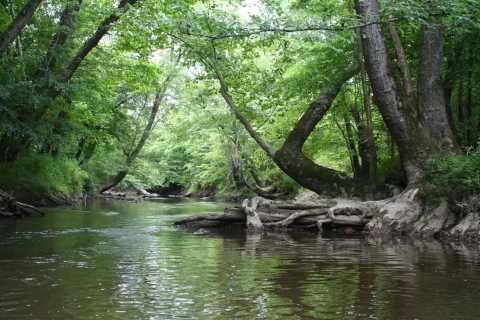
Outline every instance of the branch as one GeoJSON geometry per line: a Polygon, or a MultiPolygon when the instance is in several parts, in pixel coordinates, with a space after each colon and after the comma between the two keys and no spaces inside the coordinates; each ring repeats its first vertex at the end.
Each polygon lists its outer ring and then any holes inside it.
{"type": "Polygon", "coordinates": [[[303,146],[305,142],[318,123],[330,108],[334,100],[345,83],[356,74],[357,74],[360,68],[358,61],[354,61],[343,70],[337,73],[335,77],[331,80],[329,84],[325,85],[321,93],[314,102],[313,101],[303,115],[296,124],[294,128],[290,133],[281,149],[291,149],[301,152],[303,146]]]}
{"type": "Polygon", "coordinates": [[[43,216],[45,216],[45,213],[44,213],[40,210],[33,206],[19,202],[17,200],[16,204],[20,207],[24,208],[28,208],[34,210],[38,212],[43,216]]]}
{"type": "Polygon", "coordinates": [[[287,28],[261,28],[248,32],[237,34],[227,34],[215,36],[204,34],[191,33],[187,28],[187,35],[192,36],[204,38],[212,40],[218,40],[228,38],[238,38],[247,37],[258,34],[271,32],[276,33],[293,33],[309,31],[327,31],[338,32],[347,30],[358,29],[367,26],[375,24],[381,24],[386,22],[390,23],[405,20],[404,18],[394,18],[384,21],[380,20],[376,21],[370,21],[363,24],[341,27],[343,26],[321,26],[319,27],[313,26],[302,28],[289,29],[287,28]]]}
{"type": "Polygon", "coordinates": [[[220,90],[223,97],[240,122],[242,123],[249,134],[268,155],[269,157],[273,158],[275,154],[276,150],[272,147],[265,141],[261,137],[259,133],[254,129],[248,119],[245,118],[241,112],[239,112],[237,107],[232,97],[228,94],[227,90],[222,73],[220,71],[216,71],[216,75],[219,80],[221,88],[220,90]]]}
{"type": "Polygon", "coordinates": [[[31,0],[26,3],[19,13],[12,22],[5,32],[1,35],[0,48],[0,58],[9,46],[20,34],[23,29],[27,23],[32,17],[42,0],[31,0]]]}
{"type": "MultiPolygon", "coordinates": [[[[117,14],[112,14],[107,18],[105,19],[90,38],[85,41],[83,45],[77,53],[75,57],[71,60],[69,64],[64,70],[64,75],[60,77],[58,81],[61,83],[68,83],[86,56],[90,53],[92,49],[96,47],[105,34],[110,30],[112,24],[119,20],[121,15],[117,14]]],[[[133,6],[139,0],[122,0],[116,9],[122,9],[121,14],[125,13],[129,7],[126,5],[128,4],[133,6]]]]}
{"type": "Polygon", "coordinates": [[[393,23],[389,23],[389,33],[392,40],[392,44],[396,55],[397,61],[397,65],[399,69],[403,81],[403,85],[406,92],[407,98],[410,104],[414,106],[414,92],[412,80],[409,68],[407,63],[407,59],[400,39],[393,23]]]}
{"type": "Polygon", "coordinates": [[[285,219],[277,222],[265,223],[265,225],[272,226],[280,226],[285,227],[291,225],[296,219],[307,216],[316,216],[320,215],[325,214],[329,211],[325,209],[312,209],[308,210],[298,211],[293,213],[285,219]]]}

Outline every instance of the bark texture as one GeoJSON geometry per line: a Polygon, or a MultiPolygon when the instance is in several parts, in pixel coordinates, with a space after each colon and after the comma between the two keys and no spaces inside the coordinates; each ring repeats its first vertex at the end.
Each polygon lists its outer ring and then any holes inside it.
{"type": "MultiPolygon", "coordinates": [[[[390,132],[398,147],[407,179],[409,184],[413,185],[420,179],[428,168],[429,159],[437,157],[441,154],[439,147],[418,120],[415,106],[411,104],[400,81],[395,72],[381,24],[371,24],[362,28],[362,43],[366,68],[370,80],[373,93],[373,99],[379,110],[390,132]]],[[[379,21],[379,6],[376,0],[357,1],[356,6],[357,13],[368,21],[379,21]]]]}
{"type": "Polygon", "coordinates": [[[419,117],[422,124],[428,131],[429,135],[434,139],[437,144],[442,150],[452,151],[459,151],[458,146],[454,139],[449,122],[447,113],[444,87],[442,79],[443,49],[443,29],[440,25],[437,16],[427,24],[422,25],[420,43],[420,51],[417,87],[419,117]]]}

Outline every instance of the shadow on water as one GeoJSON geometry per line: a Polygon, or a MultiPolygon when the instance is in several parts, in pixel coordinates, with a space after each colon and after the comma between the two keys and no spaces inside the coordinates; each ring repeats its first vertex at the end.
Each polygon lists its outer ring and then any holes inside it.
{"type": "Polygon", "coordinates": [[[203,234],[195,234],[195,230],[181,230],[170,227],[174,221],[193,213],[219,211],[230,204],[183,199],[159,199],[138,203],[94,201],[81,206],[49,209],[47,217],[0,221],[0,268],[3,278],[0,290],[0,319],[76,319],[80,318],[137,319],[365,319],[473,319],[477,317],[480,294],[479,246],[444,243],[432,240],[370,238],[359,234],[300,232],[287,233],[247,234],[241,229],[215,229],[203,234]]]}

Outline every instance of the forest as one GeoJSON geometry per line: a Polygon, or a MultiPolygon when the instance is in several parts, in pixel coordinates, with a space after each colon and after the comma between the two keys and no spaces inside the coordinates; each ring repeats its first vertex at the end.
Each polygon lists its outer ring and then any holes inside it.
{"type": "Polygon", "coordinates": [[[478,0],[431,1],[427,0],[199,0],[174,1],[132,0],[110,1],[94,0],[0,0],[0,190],[23,202],[47,197],[59,203],[66,197],[100,193],[113,188],[159,190],[178,188],[190,195],[247,198],[257,197],[242,203],[249,227],[262,229],[260,206],[283,210],[292,204],[274,204],[271,199],[284,196],[292,198],[308,190],[319,195],[324,200],[298,203],[293,214],[281,216],[272,224],[285,226],[302,217],[321,229],[332,224],[363,227],[373,233],[436,235],[442,232],[452,235],[478,234],[480,198],[480,67],[480,4],[478,0]]]}

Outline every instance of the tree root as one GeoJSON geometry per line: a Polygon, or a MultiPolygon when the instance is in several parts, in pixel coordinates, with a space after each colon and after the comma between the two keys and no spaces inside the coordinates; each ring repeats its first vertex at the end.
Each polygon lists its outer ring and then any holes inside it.
{"type": "Polygon", "coordinates": [[[198,215],[175,222],[177,226],[189,227],[190,221],[195,221],[194,227],[205,227],[235,224],[245,226],[247,230],[260,231],[267,229],[283,229],[293,227],[311,228],[316,227],[321,232],[325,229],[347,228],[360,229],[374,236],[395,235],[408,235],[414,237],[431,237],[442,234],[455,239],[461,239],[467,235],[470,239],[474,233],[480,239],[480,221],[477,212],[471,212],[461,219],[457,210],[446,202],[438,203],[427,203],[419,195],[419,189],[411,188],[392,198],[376,201],[360,201],[341,199],[333,199],[298,201],[277,201],[269,200],[259,197],[254,197],[251,201],[247,199],[243,202],[241,208],[233,208],[227,209],[221,214],[198,215]]]}
{"type": "Polygon", "coordinates": [[[247,230],[255,232],[262,231],[263,231],[264,227],[256,211],[257,207],[261,202],[262,198],[257,196],[257,197],[252,198],[251,202],[251,206],[250,204],[250,200],[246,199],[243,201],[242,206],[242,210],[246,216],[246,224],[247,230]]]}
{"type": "Polygon", "coordinates": [[[0,216],[7,217],[25,217],[31,215],[31,212],[28,210],[33,210],[39,213],[43,216],[46,216],[42,211],[33,206],[17,201],[12,197],[5,192],[0,189],[0,216]]]}
{"type": "Polygon", "coordinates": [[[359,208],[352,206],[356,203],[350,200],[336,199],[330,199],[304,202],[290,201],[275,201],[269,200],[259,197],[254,197],[251,201],[247,199],[243,201],[241,208],[230,208],[219,214],[204,214],[191,216],[174,223],[174,225],[187,228],[208,227],[212,227],[230,224],[243,225],[250,231],[262,231],[266,228],[273,229],[283,229],[291,227],[297,227],[310,228],[318,226],[320,232],[326,227],[332,228],[341,227],[350,227],[362,229],[370,219],[365,214],[366,209],[360,206],[359,208]]]}

